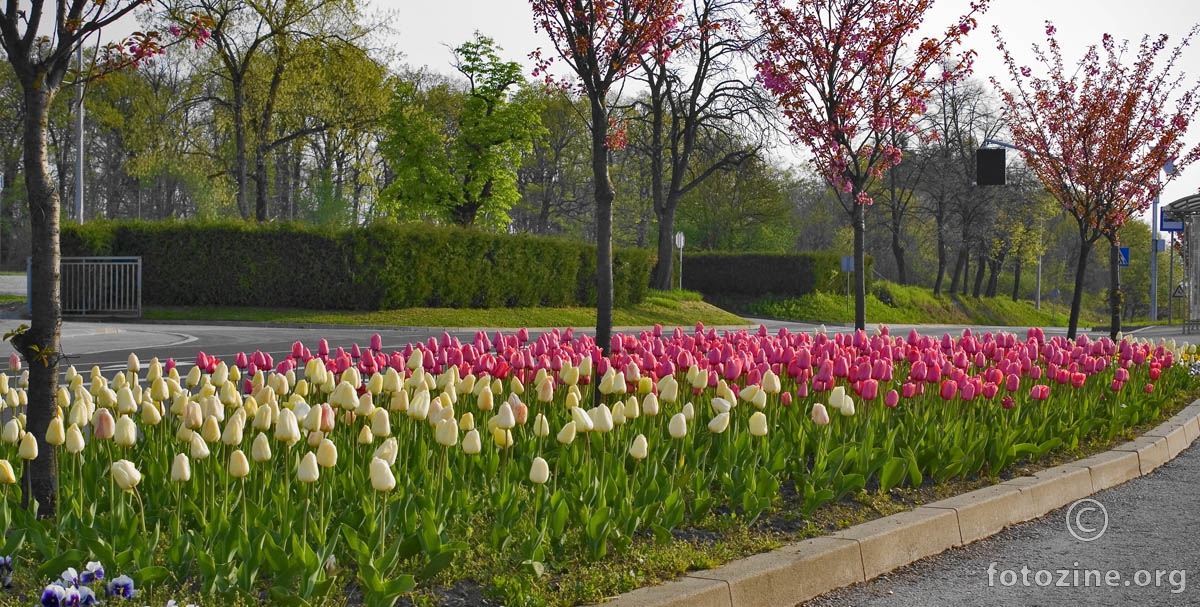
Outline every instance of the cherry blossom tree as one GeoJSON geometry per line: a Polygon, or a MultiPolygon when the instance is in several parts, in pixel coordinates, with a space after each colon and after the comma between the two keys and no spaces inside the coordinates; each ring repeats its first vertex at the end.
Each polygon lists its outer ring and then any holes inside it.
{"type": "Polygon", "coordinates": [[[1110,300],[1113,338],[1121,327],[1121,296],[1118,271],[1120,229],[1127,221],[1146,211],[1163,184],[1177,177],[1183,168],[1200,158],[1200,144],[1187,149],[1183,139],[1199,108],[1200,81],[1189,84],[1177,69],[1183,51],[1200,28],[1195,26],[1175,47],[1167,49],[1168,36],[1143,36],[1135,55],[1130,55],[1128,41],[1119,42],[1105,33],[1099,46],[1091,45],[1077,63],[1066,66],[1053,24],[1046,22],[1046,46],[1033,45],[1033,55],[1045,74],[1036,76],[1030,66],[1019,67],[996,27],[992,31],[1004,59],[1014,88],[1006,89],[993,77],[1007,111],[1009,128],[1027,166],[1077,223],[1079,246],[1068,336],[1076,336],[1084,278],[1091,249],[1102,236],[1110,242],[1110,300]],[[1176,170],[1161,180],[1160,171],[1171,159],[1176,170]]]}
{"type": "Polygon", "coordinates": [[[872,203],[868,185],[901,161],[902,150],[891,142],[895,133],[921,135],[916,126],[937,81],[954,81],[969,74],[974,51],[955,52],[955,48],[977,24],[974,16],[986,10],[989,0],[972,1],[969,12],[935,38],[926,38],[911,44],[934,0],[756,0],[753,11],[765,35],[765,46],[757,63],[760,80],[777,99],[795,143],[806,147],[816,168],[836,194],[854,230],[854,256],[855,326],[865,326],[865,299],[864,248],[866,207],[872,203]]]}
{"type": "MultiPolygon", "coordinates": [[[[53,516],[55,510],[56,476],[55,448],[45,443],[46,430],[54,414],[60,352],[61,306],[60,295],[59,200],[48,165],[47,146],[50,106],[67,78],[74,50],[101,29],[122,20],[149,0],[35,0],[20,3],[10,0],[0,8],[0,44],[21,88],[23,162],[31,228],[31,274],[29,298],[32,312],[30,325],[8,336],[16,349],[28,363],[29,379],[26,428],[38,439],[38,456],[28,463],[22,476],[22,503],[27,506],[32,498],[39,503],[39,516],[53,516]]],[[[166,43],[159,32],[137,32],[124,41],[105,45],[87,77],[145,61],[162,52],[166,43]]],[[[202,43],[211,24],[195,20],[171,33],[176,41],[190,38],[202,43]]]]}
{"type": "MultiPolygon", "coordinates": [[[[657,60],[666,61],[670,48],[659,43],[680,23],[678,0],[530,0],[536,27],[551,37],[558,57],[577,77],[576,85],[589,101],[592,166],[596,207],[597,261],[597,342],[606,354],[610,350],[613,300],[612,253],[612,208],[615,194],[609,174],[610,149],[624,146],[624,128],[613,120],[610,94],[615,85],[640,66],[643,57],[653,52],[661,53],[657,60]]],[[[534,53],[538,66],[536,75],[546,73],[550,60],[534,53]]]]}

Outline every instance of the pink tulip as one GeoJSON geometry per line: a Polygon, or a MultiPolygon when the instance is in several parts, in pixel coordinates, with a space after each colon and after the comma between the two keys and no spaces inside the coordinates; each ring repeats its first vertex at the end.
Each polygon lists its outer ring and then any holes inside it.
{"type": "Polygon", "coordinates": [[[1002,408],[1007,410],[1012,409],[1014,405],[1014,399],[1010,396],[1005,396],[1001,402],[1002,408]]]}
{"type": "Polygon", "coordinates": [[[917,384],[911,382],[907,382],[902,385],[902,394],[905,399],[912,398],[916,395],[917,391],[917,384]]]}
{"type": "Polygon", "coordinates": [[[1154,384],[1152,383],[1147,383],[1144,388],[1144,392],[1148,394],[1152,393],[1154,390],[1154,384]]]}
{"type": "Polygon", "coordinates": [[[943,400],[952,400],[958,391],[958,386],[956,382],[950,378],[941,382],[940,395],[943,400]]]}
{"type": "Polygon", "coordinates": [[[792,394],[789,390],[789,392],[783,392],[781,395],[781,404],[785,407],[790,407],[793,403],[793,399],[792,394]]]}
{"type": "Polygon", "coordinates": [[[898,405],[899,399],[899,395],[894,388],[886,393],[884,400],[884,404],[888,407],[894,408],[898,405]]]}

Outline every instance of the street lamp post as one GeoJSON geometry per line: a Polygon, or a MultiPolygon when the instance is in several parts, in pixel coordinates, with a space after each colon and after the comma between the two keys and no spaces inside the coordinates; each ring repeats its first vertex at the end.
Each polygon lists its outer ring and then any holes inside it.
{"type": "MultiPolygon", "coordinates": [[[[1157,283],[1159,242],[1159,209],[1161,189],[1161,180],[1156,176],[1158,183],[1155,197],[1153,201],[1151,219],[1151,246],[1149,259],[1150,263],[1150,301],[1149,320],[1153,322],[1158,320],[1158,292],[1157,283]]],[[[1168,175],[1173,175],[1175,168],[1172,160],[1168,159],[1162,170],[1168,175]]]]}

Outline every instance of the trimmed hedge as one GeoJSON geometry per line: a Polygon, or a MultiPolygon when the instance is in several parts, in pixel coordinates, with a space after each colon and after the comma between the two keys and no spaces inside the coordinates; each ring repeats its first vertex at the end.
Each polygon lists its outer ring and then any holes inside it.
{"type": "MultiPolygon", "coordinates": [[[[595,247],[565,239],[488,233],[465,228],[379,222],[366,227],[340,230],[292,223],[256,224],[241,222],[119,222],[95,221],[80,226],[69,224],[62,226],[61,243],[63,256],[117,255],[143,257],[143,302],[148,305],[206,305],[371,310],[411,307],[506,307],[595,305],[595,247]]],[[[614,253],[614,285],[616,306],[638,303],[646,296],[653,261],[648,250],[621,248],[614,253]]]]}
{"type": "MultiPolygon", "coordinates": [[[[683,285],[685,289],[698,291],[705,295],[762,297],[767,295],[784,296],[800,296],[816,291],[839,294],[846,293],[846,275],[840,271],[841,256],[833,253],[743,253],[701,252],[685,253],[683,259],[683,285]]],[[[870,290],[872,259],[869,255],[865,260],[868,290],[870,290]]]]}

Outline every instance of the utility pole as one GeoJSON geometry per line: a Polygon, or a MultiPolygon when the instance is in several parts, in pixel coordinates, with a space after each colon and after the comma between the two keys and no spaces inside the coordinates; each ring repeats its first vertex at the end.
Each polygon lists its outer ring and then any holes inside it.
{"type": "Polygon", "coordinates": [[[84,107],[83,102],[85,86],[83,59],[83,46],[81,42],[77,48],[77,62],[79,72],[77,114],[77,144],[76,169],[75,216],[76,220],[79,224],[83,224],[84,168],[84,107]]]}

